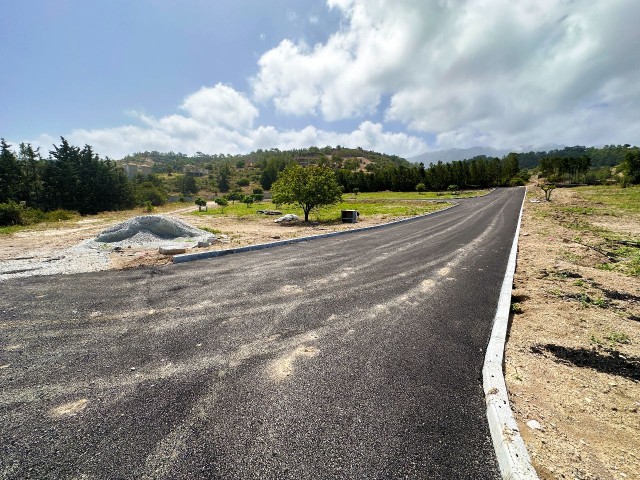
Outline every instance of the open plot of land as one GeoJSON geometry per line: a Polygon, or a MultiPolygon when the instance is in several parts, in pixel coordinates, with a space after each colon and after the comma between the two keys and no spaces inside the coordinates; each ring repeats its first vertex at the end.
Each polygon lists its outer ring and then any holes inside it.
{"type": "MultiPolygon", "coordinates": [[[[300,215],[301,211],[293,207],[279,208],[269,202],[259,202],[250,207],[240,203],[232,204],[223,209],[210,201],[207,212],[198,212],[196,205],[180,204],[166,205],[156,209],[154,213],[165,214],[220,236],[220,241],[197,251],[222,249],[269,242],[279,239],[288,239],[381,224],[439,210],[450,205],[443,200],[457,197],[450,193],[441,195],[435,202],[432,195],[425,194],[424,201],[414,200],[412,194],[380,192],[362,200],[354,196],[345,196],[345,200],[341,203],[312,214],[309,225],[302,222],[275,224],[273,216],[261,215],[256,211],[278,209],[284,213],[294,213],[300,215]],[[342,224],[340,218],[340,209],[356,209],[362,213],[357,224],[342,224]]],[[[77,259],[79,253],[68,251],[83,241],[93,238],[108,227],[135,216],[145,214],[140,210],[119,212],[109,212],[98,215],[77,218],[52,224],[41,224],[23,228],[10,227],[5,229],[6,234],[0,236],[0,279],[4,272],[13,272],[17,275],[27,275],[32,267],[66,262],[64,266],[52,271],[69,273],[162,264],[171,262],[171,257],[159,254],[157,247],[135,246],[121,250],[104,252],[105,258],[85,255],[77,259]]],[[[34,273],[43,272],[43,268],[35,268],[34,273]]],[[[473,194],[483,194],[487,192],[481,191],[473,194]]]]}
{"type": "Polygon", "coordinates": [[[640,478],[640,413],[640,232],[640,188],[594,187],[554,190],[551,202],[530,202],[543,197],[539,189],[531,186],[524,211],[512,309],[514,313],[506,354],[506,378],[515,415],[537,471],[543,479],[559,478],[600,479],[640,478]],[[540,428],[532,428],[526,424],[532,420],[538,421],[540,428]]]}

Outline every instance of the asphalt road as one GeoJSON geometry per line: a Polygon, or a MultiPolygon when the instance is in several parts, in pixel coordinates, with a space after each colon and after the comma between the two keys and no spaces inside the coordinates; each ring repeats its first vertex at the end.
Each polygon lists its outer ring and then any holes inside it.
{"type": "Polygon", "coordinates": [[[149,478],[302,479],[359,478],[487,479],[500,477],[486,421],[481,379],[483,360],[524,189],[500,189],[485,197],[461,201],[459,206],[417,221],[378,230],[166,267],[10,280],[0,284],[0,478],[63,478],[84,479],[149,478]]]}

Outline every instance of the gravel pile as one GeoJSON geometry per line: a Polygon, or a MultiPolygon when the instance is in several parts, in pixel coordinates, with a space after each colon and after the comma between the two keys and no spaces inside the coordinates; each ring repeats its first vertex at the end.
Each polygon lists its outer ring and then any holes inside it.
{"type": "Polygon", "coordinates": [[[178,244],[187,248],[196,247],[199,242],[212,242],[216,237],[208,232],[193,227],[182,221],[161,215],[149,215],[136,217],[106,229],[95,238],[83,241],[78,245],[63,251],[33,252],[20,258],[0,262],[0,282],[12,278],[39,275],[70,274],[106,270],[110,267],[109,253],[115,250],[127,248],[142,249],[157,249],[162,246],[178,244]]]}

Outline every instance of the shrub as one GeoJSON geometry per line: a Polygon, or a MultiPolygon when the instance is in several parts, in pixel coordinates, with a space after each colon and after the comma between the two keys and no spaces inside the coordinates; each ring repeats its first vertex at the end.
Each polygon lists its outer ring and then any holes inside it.
{"type": "Polygon", "coordinates": [[[258,188],[254,188],[252,192],[255,195],[262,195],[264,191],[263,190],[262,188],[256,187],[258,188]]]}
{"type": "Polygon", "coordinates": [[[254,198],[252,195],[248,195],[243,197],[242,202],[246,204],[248,209],[254,202],[254,198]]]}
{"type": "Polygon", "coordinates": [[[17,203],[10,200],[9,202],[0,204],[0,226],[7,226],[20,225],[24,224],[24,220],[22,216],[24,210],[22,206],[17,203]]]}
{"type": "Polygon", "coordinates": [[[228,202],[227,199],[223,198],[216,198],[214,201],[217,205],[221,207],[221,208],[224,213],[224,208],[228,206],[228,202]]]}
{"type": "Polygon", "coordinates": [[[458,185],[452,184],[447,187],[448,192],[449,191],[455,191],[459,190],[459,189],[458,185]]]}
{"type": "Polygon", "coordinates": [[[242,187],[247,186],[249,186],[250,182],[251,181],[247,178],[242,178],[237,181],[237,185],[242,187]]]}

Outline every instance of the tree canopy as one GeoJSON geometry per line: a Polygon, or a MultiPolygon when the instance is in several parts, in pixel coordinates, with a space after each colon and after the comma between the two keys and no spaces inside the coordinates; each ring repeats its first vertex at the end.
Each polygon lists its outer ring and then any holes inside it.
{"type": "Polygon", "coordinates": [[[342,198],[342,190],[336,179],[334,172],[328,167],[313,165],[306,167],[302,167],[296,164],[292,164],[279,174],[278,180],[274,182],[271,189],[272,195],[272,201],[276,204],[293,204],[298,206],[303,210],[305,217],[305,222],[308,222],[309,213],[313,210],[324,206],[338,203],[342,198]]]}

